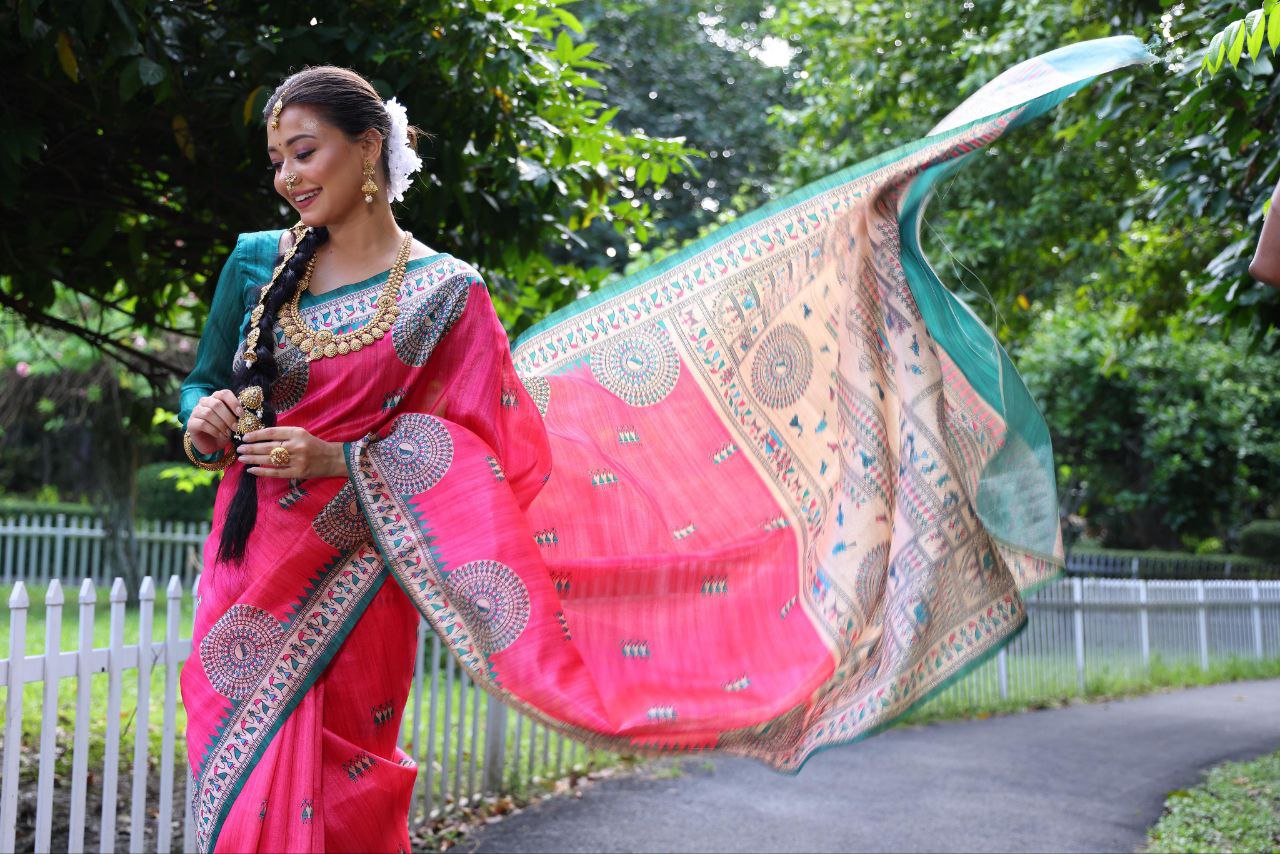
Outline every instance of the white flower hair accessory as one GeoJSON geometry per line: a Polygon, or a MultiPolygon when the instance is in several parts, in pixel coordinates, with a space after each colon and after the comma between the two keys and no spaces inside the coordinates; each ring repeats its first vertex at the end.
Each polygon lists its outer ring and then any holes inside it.
{"type": "Polygon", "coordinates": [[[389,182],[388,195],[391,202],[400,202],[412,182],[411,175],[422,168],[422,160],[409,144],[407,110],[394,96],[384,104],[390,119],[391,128],[389,138],[386,143],[388,148],[388,176],[389,182]]]}

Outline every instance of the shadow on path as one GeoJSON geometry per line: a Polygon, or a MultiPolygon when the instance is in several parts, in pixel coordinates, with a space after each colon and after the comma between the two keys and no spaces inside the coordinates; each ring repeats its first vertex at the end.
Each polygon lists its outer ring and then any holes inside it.
{"type": "Polygon", "coordinates": [[[1280,748],[1280,680],[1235,683],[995,718],[892,729],[867,741],[818,754],[797,777],[781,776],[755,761],[694,755],[664,762],[656,770],[603,781],[585,789],[581,799],[551,799],[479,831],[462,843],[459,850],[481,852],[998,851],[1135,851],[1159,816],[1167,792],[1199,783],[1202,770],[1224,761],[1251,758],[1280,748]]]}

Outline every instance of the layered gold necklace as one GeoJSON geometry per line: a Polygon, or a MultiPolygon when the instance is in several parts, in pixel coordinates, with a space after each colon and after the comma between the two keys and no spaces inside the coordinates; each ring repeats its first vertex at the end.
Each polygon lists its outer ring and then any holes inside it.
{"type": "Polygon", "coordinates": [[[300,299],[303,292],[309,289],[316,262],[315,254],[309,261],[300,285],[283,312],[282,325],[285,336],[304,353],[308,362],[323,358],[330,358],[358,351],[383,337],[390,331],[399,312],[398,297],[405,275],[413,240],[412,233],[406,232],[396,260],[376,302],[376,311],[361,327],[337,335],[328,329],[315,331],[304,322],[299,310],[300,299]]]}

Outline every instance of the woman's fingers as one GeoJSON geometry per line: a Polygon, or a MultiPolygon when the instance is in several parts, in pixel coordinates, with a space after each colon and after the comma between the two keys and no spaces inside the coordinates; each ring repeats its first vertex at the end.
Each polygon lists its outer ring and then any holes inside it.
{"type": "Polygon", "coordinates": [[[289,426],[279,426],[275,427],[264,427],[246,434],[241,438],[248,443],[261,443],[270,441],[279,444],[293,438],[304,438],[300,434],[309,435],[301,428],[289,426]]]}
{"type": "Polygon", "coordinates": [[[213,427],[226,430],[229,435],[236,425],[237,418],[225,402],[216,397],[204,397],[193,411],[193,417],[198,417],[213,427]]]}
{"type": "MultiPolygon", "coordinates": [[[[288,468],[288,466],[282,467],[276,467],[272,462],[269,453],[257,453],[251,454],[239,453],[238,460],[247,466],[264,466],[271,467],[273,471],[282,468],[288,468]]],[[[292,465],[294,460],[290,460],[292,465]]]]}
{"type": "Polygon", "coordinates": [[[268,466],[256,466],[247,468],[247,473],[258,477],[287,478],[297,478],[301,476],[294,472],[292,467],[276,468],[268,466]]]}
{"type": "Polygon", "coordinates": [[[229,389],[222,389],[215,392],[212,397],[225,404],[236,418],[243,414],[243,407],[240,403],[236,395],[229,389]]]}

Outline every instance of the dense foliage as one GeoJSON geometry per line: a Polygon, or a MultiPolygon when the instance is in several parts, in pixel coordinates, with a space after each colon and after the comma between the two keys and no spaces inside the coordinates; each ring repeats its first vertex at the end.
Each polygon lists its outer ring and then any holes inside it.
{"type": "Polygon", "coordinates": [[[1095,311],[1087,303],[1064,299],[1040,316],[1020,353],[1019,368],[1051,425],[1061,489],[1075,497],[1079,513],[1107,546],[1179,548],[1215,536],[1233,540],[1242,524],[1278,509],[1275,484],[1280,481],[1280,388],[1275,382],[1280,360],[1265,351],[1246,355],[1240,335],[1226,341],[1173,332],[1125,336],[1125,308],[1095,311]]]}
{"type": "Polygon", "coordinates": [[[1246,555],[1271,560],[1275,560],[1280,554],[1280,520],[1268,519],[1258,519],[1247,524],[1241,529],[1240,538],[1240,552],[1246,555]]]}
{"type": "Polygon", "coordinates": [[[1133,303],[1131,331],[1154,328],[1176,315],[1227,334],[1233,326],[1248,326],[1257,337],[1280,321],[1280,292],[1252,282],[1246,274],[1263,206],[1280,174],[1274,130],[1280,122],[1280,88],[1267,58],[1198,89],[1192,69],[1212,34],[1240,10],[1228,0],[1209,0],[1191,7],[1168,0],[1023,0],[969,4],[940,16],[935,3],[868,0],[801,0],[779,5],[770,29],[802,48],[796,85],[805,105],[799,110],[775,110],[775,120],[792,129],[795,140],[782,167],[797,185],[926,132],[966,96],[1007,66],[1065,43],[1129,33],[1147,39],[1163,60],[1152,68],[1121,71],[1066,103],[1042,121],[992,148],[956,177],[933,204],[924,240],[941,273],[1006,340],[1015,341],[1028,330],[1037,304],[1084,285],[1095,301],[1133,303]]]}
{"type": "MultiPolygon", "coordinates": [[[[1280,515],[1274,500],[1280,432],[1274,377],[1280,376],[1280,295],[1246,276],[1265,201],[1280,176],[1280,79],[1271,62],[1270,30],[1280,14],[1269,0],[1258,17],[1233,0],[1005,0],[940,8],[917,0],[795,0],[700,4],[687,0],[321,0],[295,8],[236,0],[85,0],[77,5],[18,0],[0,8],[0,70],[21,84],[0,89],[6,133],[0,136],[0,331],[0,489],[23,492],[58,483],[65,497],[90,494],[127,513],[134,472],[145,459],[179,455],[165,413],[174,380],[188,365],[218,267],[236,233],[288,222],[268,183],[260,111],[271,85],[306,63],[350,64],[408,104],[412,121],[437,136],[423,147],[427,167],[397,215],[426,241],[471,260],[485,272],[512,332],[625,270],[635,270],[775,196],[923,134],[978,86],[1017,61],[1066,43],[1126,32],[1147,39],[1161,62],[1110,76],[983,154],[940,189],[925,226],[926,248],[943,278],[998,331],[1037,393],[1054,432],[1064,506],[1112,545],[1214,548],[1237,545],[1249,519],[1280,515]],[[1221,52],[1218,75],[1195,73],[1221,52]],[[127,367],[103,365],[104,352],[127,367]]],[[[188,468],[187,489],[212,477],[188,468]]]]}
{"type": "Polygon", "coordinates": [[[17,0],[0,10],[0,70],[10,82],[0,99],[6,129],[0,150],[0,303],[35,323],[72,331],[150,375],[182,371],[182,360],[54,311],[58,283],[97,303],[127,311],[137,327],[199,328],[200,311],[183,315],[190,294],[207,301],[211,278],[237,232],[284,225],[287,219],[269,183],[260,112],[272,87],[293,69],[323,63],[352,65],[370,77],[383,96],[398,95],[417,125],[437,135],[424,152],[426,166],[404,204],[402,219],[431,244],[469,259],[487,273],[513,326],[567,301],[599,275],[570,260],[554,263],[547,255],[596,217],[643,242],[647,225],[643,210],[611,203],[615,190],[637,166],[681,172],[690,156],[680,143],[614,129],[611,111],[595,98],[593,46],[570,38],[582,26],[560,0],[518,3],[513,0],[371,0],[280,5],[242,0],[86,0],[72,4],[17,0]]]}

